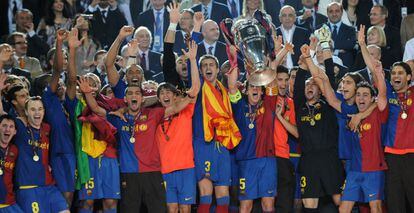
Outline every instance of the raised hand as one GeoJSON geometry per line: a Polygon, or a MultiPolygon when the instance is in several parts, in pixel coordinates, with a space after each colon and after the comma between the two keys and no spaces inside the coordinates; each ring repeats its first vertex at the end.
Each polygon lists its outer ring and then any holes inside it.
{"type": "Polygon", "coordinates": [[[77,82],[82,93],[90,93],[94,92],[98,90],[97,88],[94,88],[89,85],[89,81],[88,80],[85,76],[81,76],[81,77],[77,82]]]}
{"type": "Polygon", "coordinates": [[[8,61],[13,54],[13,50],[11,46],[3,44],[3,45],[0,46],[0,63],[2,63],[8,61]]]}
{"type": "Polygon", "coordinates": [[[79,41],[78,34],[79,33],[77,28],[71,28],[73,29],[69,32],[68,37],[68,42],[69,48],[76,48],[80,46],[81,45],[81,41],[79,41]]]}
{"type": "Polygon", "coordinates": [[[180,9],[180,4],[174,1],[175,2],[170,3],[170,5],[168,7],[170,18],[170,22],[173,23],[178,23],[180,18],[180,14],[179,7],[180,9]]]}
{"type": "Polygon", "coordinates": [[[129,56],[136,56],[138,52],[138,46],[139,44],[137,39],[132,39],[128,42],[127,47],[127,51],[129,56]]]}
{"type": "Polygon", "coordinates": [[[7,74],[3,73],[0,73],[0,93],[11,84],[8,83],[6,85],[5,82],[7,78],[7,74]]]}
{"type": "Polygon", "coordinates": [[[312,50],[316,51],[317,46],[318,42],[318,38],[317,37],[313,35],[313,36],[310,37],[309,40],[310,38],[310,43],[309,45],[311,49],[312,50]]]}
{"type": "Polygon", "coordinates": [[[364,46],[366,45],[365,38],[365,27],[364,25],[360,25],[360,28],[358,32],[358,43],[360,46],[364,46]]]}
{"type": "Polygon", "coordinates": [[[305,45],[301,45],[303,46],[300,48],[302,56],[306,58],[310,57],[310,48],[307,44],[303,44],[305,45]]]}
{"type": "Polygon", "coordinates": [[[382,74],[383,72],[383,68],[382,64],[379,60],[375,60],[373,63],[374,67],[374,70],[373,71],[377,74],[382,74]]]}
{"type": "Polygon", "coordinates": [[[123,39],[133,34],[134,30],[134,27],[125,25],[126,26],[124,26],[120,29],[119,36],[123,39]]]}
{"type": "Polygon", "coordinates": [[[191,60],[193,59],[195,60],[196,58],[198,45],[194,42],[196,41],[191,41],[191,42],[188,46],[188,52],[183,49],[182,50],[183,54],[188,58],[191,60]]]}
{"type": "Polygon", "coordinates": [[[56,41],[61,43],[68,38],[68,31],[65,29],[58,29],[56,33],[56,41]]]}
{"type": "Polygon", "coordinates": [[[201,29],[201,27],[205,19],[205,18],[202,12],[195,12],[193,17],[194,29],[201,29]]]}

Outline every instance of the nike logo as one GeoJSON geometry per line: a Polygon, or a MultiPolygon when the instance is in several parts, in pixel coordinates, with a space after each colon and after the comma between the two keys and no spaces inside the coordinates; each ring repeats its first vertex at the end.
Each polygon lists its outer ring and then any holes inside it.
{"type": "Polygon", "coordinates": [[[274,190],[268,190],[267,193],[270,194],[274,192],[274,190]]]}
{"type": "Polygon", "coordinates": [[[371,197],[375,196],[375,194],[369,194],[369,197],[371,197]]]}
{"type": "Polygon", "coordinates": [[[119,195],[120,193],[121,192],[116,192],[116,195],[119,195]]]}
{"type": "Polygon", "coordinates": [[[188,197],[190,198],[184,198],[185,201],[188,201],[192,199],[192,197],[188,197]]]}

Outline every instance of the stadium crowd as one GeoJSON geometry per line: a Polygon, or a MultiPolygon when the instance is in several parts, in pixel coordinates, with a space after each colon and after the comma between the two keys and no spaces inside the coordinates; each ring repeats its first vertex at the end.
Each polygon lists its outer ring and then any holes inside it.
{"type": "Polygon", "coordinates": [[[114,212],[199,212],[275,212],[279,213],[302,212],[374,212],[406,213],[414,211],[414,88],[411,80],[414,67],[414,0],[183,0],[179,2],[167,0],[1,0],[0,8],[0,213],[114,212]],[[259,14],[270,24],[270,35],[274,47],[266,58],[267,65],[276,75],[275,80],[264,86],[255,86],[248,81],[252,69],[243,63],[242,48],[228,40],[223,33],[222,19],[260,19],[259,14]]]}

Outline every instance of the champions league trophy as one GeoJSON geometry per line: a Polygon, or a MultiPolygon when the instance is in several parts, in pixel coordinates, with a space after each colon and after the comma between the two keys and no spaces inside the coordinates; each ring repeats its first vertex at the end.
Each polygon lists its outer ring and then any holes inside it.
{"type": "Polygon", "coordinates": [[[242,54],[244,58],[245,69],[248,73],[247,79],[249,83],[255,86],[263,86],[272,82],[276,77],[276,71],[268,67],[269,61],[274,59],[274,44],[271,35],[272,34],[270,21],[266,19],[261,11],[257,10],[255,13],[253,18],[244,18],[238,19],[235,23],[230,19],[225,19],[220,23],[220,27],[228,43],[235,45],[242,54]]]}

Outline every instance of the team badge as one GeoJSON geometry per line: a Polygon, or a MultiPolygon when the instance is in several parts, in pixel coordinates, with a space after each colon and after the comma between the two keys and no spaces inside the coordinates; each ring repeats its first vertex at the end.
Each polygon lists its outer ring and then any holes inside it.
{"type": "Polygon", "coordinates": [[[412,100],[413,99],[409,98],[407,100],[407,105],[410,106],[412,105],[412,100]]]}
{"type": "Polygon", "coordinates": [[[317,113],[315,116],[315,120],[321,120],[321,113],[317,113]]]}
{"type": "Polygon", "coordinates": [[[369,123],[367,123],[363,125],[363,130],[367,131],[371,129],[371,124],[369,123]]]}
{"type": "Polygon", "coordinates": [[[139,118],[140,121],[146,121],[148,119],[147,115],[141,115],[139,118]]]}
{"type": "Polygon", "coordinates": [[[145,124],[141,124],[140,126],[139,124],[139,130],[142,131],[146,131],[148,128],[149,127],[145,124]]]}

